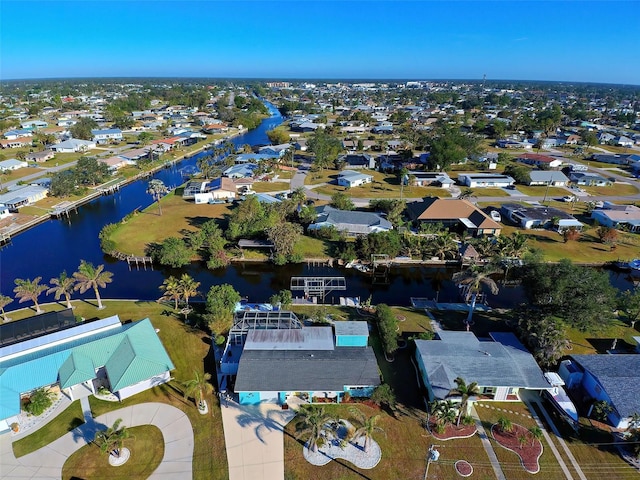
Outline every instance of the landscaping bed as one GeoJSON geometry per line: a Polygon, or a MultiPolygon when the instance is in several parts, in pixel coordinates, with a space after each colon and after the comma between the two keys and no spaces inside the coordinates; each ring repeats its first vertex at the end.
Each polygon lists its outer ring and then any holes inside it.
{"type": "Polygon", "coordinates": [[[517,454],[520,458],[523,468],[530,473],[538,473],[540,469],[539,459],[543,452],[543,448],[541,442],[535,438],[533,441],[528,438],[528,429],[518,424],[512,424],[512,431],[502,431],[495,423],[491,428],[491,432],[494,439],[499,445],[517,454]],[[521,443],[519,438],[527,438],[526,443],[521,443]]]}

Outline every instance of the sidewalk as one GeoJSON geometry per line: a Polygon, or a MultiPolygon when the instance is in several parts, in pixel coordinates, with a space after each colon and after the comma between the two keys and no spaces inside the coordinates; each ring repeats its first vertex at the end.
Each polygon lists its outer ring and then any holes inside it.
{"type": "MultiPolygon", "coordinates": [[[[108,413],[86,423],[46,446],[32,453],[16,459],[11,445],[11,438],[8,434],[0,436],[0,477],[5,478],[19,478],[44,480],[61,478],[62,468],[67,458],[80,448],[93,440],[96,430],[112,425],[120,417],[124,426],[131,427],[146,425],[154,425],[162,431],[165,444],[164,455],[162,461],[156,470],[149,478],[158,479],[192,478],[192,465],[194,442],[192,426],[187,416],[180,410],[169,405],[158,403],[146,403],[124,408],[108,413]]],[[[88,401],[82,407],[88,407],[88,401]]]]}
{"type": "Polygon", "coordinates": [[[283,410],[277,405],[242,406],[234,402],[227,402],[227,407],[221,408],[229,469],[229,480],[282,480],[284,476],[284,443],[283,428],[295,415],[295,411],[289,410],[283,410]]]}

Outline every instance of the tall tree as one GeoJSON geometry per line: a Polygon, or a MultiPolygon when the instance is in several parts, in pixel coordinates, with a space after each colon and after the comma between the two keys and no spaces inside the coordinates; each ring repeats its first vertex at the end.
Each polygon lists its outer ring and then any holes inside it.
{"type": "Polygon", "coordinates": [[[59,277],[51,278],[49,282],[52,286],[47,290],[47,294],[55,294],[54,298],[57,302],[63,295],[65,299],[67,304],[67,308],[73,308],[70,301],[72,292],[74,291],[75,279],[71,276],[67,275],[66,271],[63,271],[59,277]]]}
{"type": "Polygon", "coordinates": [[[194,374],[193,378],[183,383],[184,389],[185,387],[184,394],[185,398],[192,396],[194,396],[194,400],[199,409],[204,410],[204,399],[205,395],[210,395],[214,390],[213,386],[210,382],[211,378],[211,374],[207,373],[201,373],[194,369],[194,374]]]}
{"type": "Polygon", "coordinates": [[[472,265],[463,271],[455,273],[451,279],[458,284],[467,286],[467,291],[471,296],[471,300],[469,304],[469,312],[465,323],[468,330],[470,326],[475,307],[478,294],[482,291],[483,286],[488,287],[493,295],[498,294],[499,288],[497,283],[489,276],[496,273],[496,269],[488,266],[483,268],[476,265],[472,265]]]}
{"type": "Polygon", "coordinates": [[[318,169],[322,170],[330,167],[337,158],[342,148],[342,144],[339,139],[330,135],[323,129],[317,129],[309,141],[308,146],[309,150],[315,154],[314,164],[318,169]]]}
{"type": "Polygon", "coordinates": [[[168,278],[164,279],[162,285],[159,286],[159,289],[164,293],[160,299],[162,301],[174,301],[174,309],[177,310],[178,308],[178,303],[182,298],[182,293],[179,280],[172,276],[168,278]]]}
{"type": "Polygon", "coordinates": [[[302,228],[300,225],[288,222],[282,222],[267,229],[267,238],[273,245],[276,258],[280,257],[285,262],[289,259],[293,253],[295,245],[296,245],[302,234],[302,228]]]}
{"type": "Polygon", "coordinates": [[[363,414],[360,410],[352,406],[349,411],[358,425],[352,437],[356,440],[360,438],[364,438],[364,452],[368,454],[371,442],[375,433],[381,433],[386,435],[383,429],[377,425],[380,419],[380,415],[375,415],[368,417],[363,414]]]}
{"type": "Polygon", "coordinates": [[[632,329],[635,328],[636,321],[640,320],[640,289],[636,288],[637,289],[623,291],[618,296],[618,309],[623,312],[632,329]]]}
{"type": "Polygon", "coordinates": [[[70,132],[73,138],[87,140],[91,140],[93,137],[91,130],[97,128],[98,125],[96,121],[91,118],[87,117],[82,117],[73,125],[69,128],[69,132],[70,132]]]}
{"type": "Polygon", "coordinates": [[[38,276],[32,280],[28,279],[15,279],[15,283],[16,287],[12,290],[16,293],[16,298],[18,298],[20,303],[31,300],[36,308],[36,313],[43,313],[38,302],[38,298],[43,291],[47,290],[47,286],[40,284],[42,277],[38,276]]]}
{"type": "Polygon", "coordinates": [[[6,322],[10,319],[6,316],[5,307],[13,301],[11,297],[0,294],[0,310],[3,318],[3,322],[6,322]]]}
{"type": "Polygon", "coordinates": [[[198,289],[202,283],[196,281],[189,275],[185,273],[180,278],[178,287],[182,297],[186,304],[185,319],[187,318],[189,307],[189,299],[196,296],[200,294],[198,289]]]}
{"type": "MultiPolygon", "coordinates": [[[[215,285],[211,287],[207,295],[206,304],[206,309],[211,319],[230,327],[235,309],[236,305],[241,299],[240,294],[229,284],[223,284],[221,285],[215,285]]],[[[229,328],[219,328],[216,334],[221,334],[229,328]]]]}
{"type": "Polygon", "coordinates": [[[99,447],[102,453],[106,453],[113,455],[117,458],[120,458],[123,441],[131,437],[131,435],[127,427],[121,426],[122,419],[117,419],[112,426],[102,430],[100,430],[95,434],[94,441],[99,447]]]}
{"type": "Polygon", "coordinates": [[[460,396],[460,402],[459,411],[457,419],[457,426],[459,426],[462,418],[466,415],[469,401],[471,397],[479,394],[479,385],[475,382],[469,383],[468,385],[462,377],[457,377],[454,381],[456,385],[456,388],[452,390],[451,395],[460,396]]]}
{"type": "Polygon", "coordinates": [[[79,290],[81,294],[85,293],[88,289],[93,289],[95,294],[99,309],[104,309],[99,292],[99,288],[106,288],[107,284],[112,282],[113,272],[104,271],[104,265],[99,265],[96,267],[91,263],[82,260],[77,271],[73,273],[76,283],[74,290],[79,290]]]}
{"type": "Polygon", "coordinates": [[[154,200],[158,203],[159,215],[162,216],[162,211],[161,207],[160,200],[169,190],[161,179],[153,179],[149,181],[146,191],[147,194],[151,195],[154,200]]]}

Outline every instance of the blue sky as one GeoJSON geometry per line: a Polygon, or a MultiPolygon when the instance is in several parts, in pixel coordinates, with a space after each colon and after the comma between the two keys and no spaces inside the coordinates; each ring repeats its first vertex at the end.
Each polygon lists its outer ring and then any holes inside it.
{"type": "Polygon", "coordinates": [[[481,79],[484,73],[488,79],[554,80],[640,84],[640,1],[470,1],[309,1],[166,1],[158,0],[130,1],[119,0],[91,1],[0,1],[0,79],[68,77],[162,76],[187,77],[316,78],[481,79]]]}

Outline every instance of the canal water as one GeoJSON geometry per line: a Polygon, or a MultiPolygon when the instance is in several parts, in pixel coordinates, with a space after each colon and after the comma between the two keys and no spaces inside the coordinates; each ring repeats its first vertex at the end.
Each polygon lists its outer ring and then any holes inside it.
{"type": "MultiPolygon", "coordinates": [[[[328,303],[339,301],[339,296],[359,297],[364,301],[371,295],[373,303],[386,303],[396,305],[409,305],[410,297],[439,297],[439,301],[458,301],[458,290],[450,279],[454,270],[419,267],[398,268],[391,271],[388,284],[372,285],[370,277],[354,270],[347,270],[303,264],[276,267],[272,265],[251,263],[233,265],[225,269],[209,271],[202,264],[194,263],[184,269],[130,269],[126,262],[116,260],[103,254],[99,245],[98,234],[105,224],[118,222],[134,209],[144,209],[152,203],[152,198],[145,192],[149,179],[132,182],[113,195],[101,197],[81,207],[66,220],[49,220],[13,238],[12,242],[0,250],[0,293],[13,297],[14,280],[18,278],[27,279],[42,277],[41,283],[45,283],[65,270],[70,274],[78,269],[81,259],[95,264],[104,264],[107,271],[113,272],[113,282],[100,292],[106,298],[156,300],[160,295],[159,287],[168,275],[178,276],[186,272],[202,283],[200,291],[206,294],[211,285],[229,283],[252,301],[265,301],[275,292],[289,287],[291,276],[346,276],[347,291],[334,293],[327,298],[328,303]]],[[[283,118],[274,106],[266,103],[272,116],[264,120],[259,127],[233,139],[235,145],[257,145],[270,143],[265,133],[282,122],[283,118]]],[[[202,152],[170,168],[159,171],[154,176],[170,186],[177,186],[184,182],[182,171],[195,166],[197,159],[208,153],[202,152]]],[[[498,295],[489,297],[490,306],[509,307],[524,301],[521,288],[502,288],[498,295]]],[[[612,273],[612,283],[619,288],[631,288],[632,284],[624,277],[612,273]]],[[[53,301],[52,296],[40,296],[40,302],[53,301]]],[[[6,308],[12,310],[22,306],[15,301],[6,308]]],[[[84,297],[92,297],[92,292],[87,292],[84,297]]],[[[73,298],[83,297],[76,293],[73,298]]]]}

